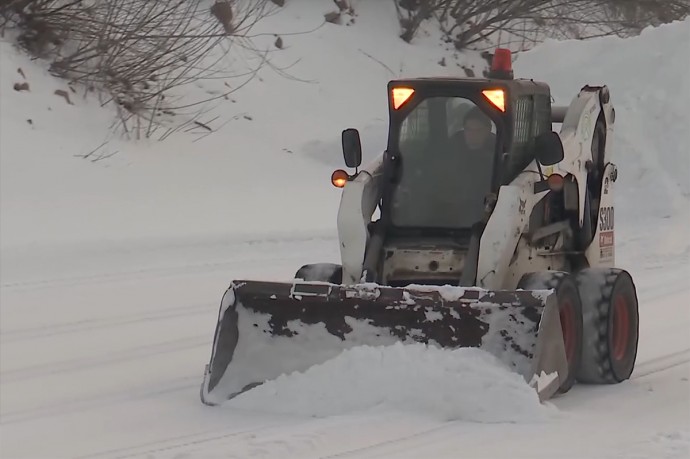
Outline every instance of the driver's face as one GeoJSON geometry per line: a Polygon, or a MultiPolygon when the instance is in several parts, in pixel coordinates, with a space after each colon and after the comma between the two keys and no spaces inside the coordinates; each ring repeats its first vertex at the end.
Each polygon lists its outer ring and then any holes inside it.
{"type": "Polygon", "coordinates": [[[477,149],[483,146],[490,132],[491,132],[490,127],[474,119],[469,119],[464,124],[464,133],[466,144],[472,149],[477,149]]]}

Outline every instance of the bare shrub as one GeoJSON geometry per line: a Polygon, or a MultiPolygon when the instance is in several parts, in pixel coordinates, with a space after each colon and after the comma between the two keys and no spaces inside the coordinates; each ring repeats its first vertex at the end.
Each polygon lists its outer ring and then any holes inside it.
{"type": "Polygon", "coordinates": [[[497,33],[513,34],[517,37],[526,36],[532,32],[532,27],[526,28],[526,20],[538,24],[544,21],[544,16],[551,14],[564,3],[572,3],[573,0],[446,0],[397,0],[398,14],[402,30],[401,38],[409,43],[415,36],[419,28],[425,20],[433,19],[439,23],[442,31],[449,41],[459,50],[467,48],[481,48],[481,44],[497,33]]]}
{"type": "Polygon", "coordinates": [[[644,28],[651,25],[655,26],[683,19],[690,15],[690,0],[600,0],[597,2],[600,9],[607,13],[608,17],[621,24],[626,31],[631,34],[638,33],[644,28]]]}
{"type": "Polygon", "coordinates": [[[401,38],[409,43],[415,37],[421,25],[427,20],[437,21],[448,41],[452,42],[456,49],[485,49],[499,42],[503,46],[514,45],[518,49],[526,49],[548,37],[573,38],[581,39],[613,34],[624,36],[638,33],[642,28],[686,17],[689,13],[688,0],[395,0],[401,27],[401,38]]]}
{"type": "Polygon", "coordinates": [[[12,25],[18,31],[17,42],[31,54],[48,60],[53,74],[89,91],[97,91],[102,97],[102,104],[115,103],[121,114],[123,128],[129,132],[127,121],[136,120],[137,127],[146,126],[145,135],[150,135],[162,115],[174,116],[176,110],[201,104],[209,100],[225,97],[237,87],[207,99],[187,101],[181,106],[175,106],[174,90],[193,82],[203,80],[253,76],[252,71],[240,76],[221,65],[232,43],[261,55],[252,44],[249,32],[258,21],[269,13],[267,0],[217,0],[213,3],[201,0],[3,0],[0,9],[5,26],[12,25]]]}

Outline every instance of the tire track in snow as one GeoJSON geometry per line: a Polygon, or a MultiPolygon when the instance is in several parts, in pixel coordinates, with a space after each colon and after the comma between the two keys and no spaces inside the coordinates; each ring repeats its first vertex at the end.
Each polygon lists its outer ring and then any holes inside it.
{"type": "MultiPolygon", "coordinates": [[[[67,412],[83,411],[104,405],[150,398],[172,392],[194,388],[199,378],[193,376],[176,379],[169,387],[153,390],[145,389],[126,394],[99,395],[77,401],[68,401],[48,407],[4,414],[2,424],[9,424],[51,415],[65,414],[64,408],[68,408],[67,412]]],[[[130,458],[175,450],[240,436],[266,432],[276,428],[280,430],[286,426],[282,423],[275,423],[255,429],[217,433],[208,431],[184,436],[178,436],[136,446],[120,448],[83,456],[80,458],[97,457],[130,458]]],[[[319,456],[323,459],[354,457],[364,452],[393,445],[400,446],[411,440],[418,446],[420,439],[454,427],[458,422],[450,422],[439,426],[385,439],[381,441],[325,456],[319,456]]],[[[636,372],[632,379],[640,378],[669,369],[682,364],[690,362],[690,349],[686,349],[648,360],[637,366],[636,372]]],[[[308,423],[297,423],[298,427],[308,423]]],[[[291,423],[291,428],[296,426],[291,423]]]]}
{"type": "MultiPolygon", "coordinates": [[[[206,444],[212,442],[225,440],[232,437],[249,436],[254,436],[258,433],[265,433],[274,430],[284,430],[286,427],[286,421],[282,420],[268,423],[260,423],[249,429],[237,430],[229,432],[220,430],[214,431],[208,431],[184,435],[180,435],[138,445],[106,450],[85,455],[74,457],[74,459],[81,459],[107,457],[111,459],[123,459],[137,457],[155,457],[155,453],[160,453],[168,451],[172,451],[192,446],[206,444]]],[[[290,428],[293,428],[317,422],[319,420],[311,420],[295,422],[292,418],[289,424],[290,428]]]]}
{"type": "MultiPolygon", "coordinates": [[[[222,442],[218,447],[228,449],[228,458],[263,457],[268,453],[273,457],[301,457],[306,454],[305,448],[295,447],[295,440],[301,440],[312,453],[322,436],[328,437],[339,430],[352,428],[361,428],[363,422],[371,422],[370,420],[356,417],[343,419],[331,418],[300,418],[289,417],[282,420],[272,420],[247,430],[226,432],[216,430],[164,439],[140,445],[108,450],[87,455],[79,456],[75,459],[106,457],[113,459],[139,458],[152,458],[166,452],[172,454],[164,457],[195,457],[187,448],[197,446],[204,446],[216,442],[222,442]],[[237,436],[238,444],[231,444],[224,442],[237,436]],[[276,435],[279,439],[271,439],[270,435],[276,435]],[[258,434],[268,439],[262,439],[258,434]]],[[[368,445],[357,448],[353,451],[363,451],[384,444],[395,444],[410,438],[418,438],[454,427],[459,422],[453,421],[424,429],[415,429],[412,433],[389,435],[389,439],[378,442],[374,445],[368,445]]],[[[340,457],[344,454],[350,454],[351,450],[335,452],[333,455],[320,457],[340,457]]]]}
{"type": "MultiPolygon", "coordinates": [[[[197,386],[201,378],[187,377],[172,382],[180,382],[158,389],[144,389],[132,395],[118,394],[95,395],[86,399],[72,400],[48,406],[4,414],[1,424],[19,422],[45,416],[58,415],[68,412],[84,411],[99,406],[134,400],[143,400],[174,391],[188,390],[197,386]]],[[[113,455],[123,458],[173,450],[226,439],[233,437],[284,428],[285,424],[275,424],[269,426],[237,432],[206,432],[174,437],[142,445],[121,448],[82,457],[99,457],[113,455]],[[147,448],[144,452],[140,448],[147,448]]],[[[638,365],[632,378],[639,378],[687,363],[690,359],[690,348],[682,351],[648,360],[638,365]]],[[[356,456],[363,452],[389,445],[404,445],[407,439],[420,439],[450,427],[450,423],[415,433],[387,439],[377,443],[333,454],[323,458],[334,458],[356,456]]],[[[139,317],[142,321],[151,320],[141,314],[111,319],[118,322],[107,325],[108,319],[89,321],[93,322],[99,322],[102,327],[125,325],[128,317],[131,323],[137,323],[139,317]]],[[[7,337],[11,340],[21,340],[23,336],[42,333],[41,329],[47,327],[34,327],[29,329],[19,330],[4,334],[0,338],[7,337]]],[[[86,329],[90,326],[82,321],[59,325],[60,330],[53,334],[68,334],[80,329],[86,329]]],[[[216,264],[189,265],[193,267],[217,265],[216,264]]],[[[172,313],[171,317],[185,314],[181,312],[172,313]]],[[[237,264],[237,259],[225,264],[237,264]]],[[[56,362],[56,366],[67,362],[56,362]]],[[[175,308],[182,310],[188,307],[175,308]]]]}
{"type": "Polygon", "coordinates": [[[174,392],[191,390],[201,385],[201,379],[199,375],[176,378],[167,382],[166,386],[154,388],[152,384],[137,388],[128,387],[121,390],[97,394],[86,397],[75,397],[55,403],[47,404],[32,408],[5,412],[0,418],[0,425],[13,424],[50,417],[67,415],[116,404],[149,399],[174,392]]]}
{"type": "Polygon", "coordinates": [[[57,324],[45,325],[20,329],[15,329],[0,333],[0,344],[50,337],[59,335],[70,334],[137,324],[144,322],[155,321],[163,319],[172,319],[189,316],[194,316],[206,311],[217,311],[217,305],[201,304],[197,305],[167,308],[163,310],[142,312],[106,318],[88,319],[57,324]]]}
{"type": "MultiPolygon", "coordinates": [[[[0,288],[13,290],[32,289],[40,289],[61,286],[69,286],[133,280],[146,276],[160,277],[183,274],[208,272],[238,265],[242,266],[253,265],[292,259],[300,251],[295,250],[294,244],[333,243],[337,245],[337,239],[331,236],[320,236],[313,235],[266,239],[249,239],[230,242],[226,245],[215,244],[222,248],[217,252],[229,254],[229,259],[221,261],[211,262],[186,263],[174,266],[144,268],[92,275],[83,275],[25,281],[7,282],[0,284],[0,288]],[[286,251],[282,257],[276,258],[275,245],[283,247],[288,245],[291,249],[286,251]]],[[[190,250],[194,244],[183,244],[172,248],[190,250]]],[[[199,246],[206,247],[202,242],[199,246]]]]}
{"type": "MultiPolygon", "coordinates": [[[[329,459],[353,457],[357,457],[363,453],[394,445],[399,448],[409,442],[413,442],[416,446],[420,445],[420,440],[430,436],[434,436],[454,427],[458,425],[459,421],[452,421],[442,425],[427,429],[411,434],[402,435],[398,437],[390,438],[371,444],[343,451],[329,455],[319,456],[320,459],[329,459]]],[[[630,379],[640,378],[665,371],[681,365],[690,363],[690,348],[647,360],[636,367],[636,371],[630,379]]]]}
{"type": "MultiPolygon", "coordinates": [[[[53,404],[25,410],[3,413],[0,425],[27,421],[39,418],[85,411],[102,406],[150,398],[176,391],[191,390],[200,384],[201,377],[197,375],[179,378],[169,382],[167,386],[163,388],[152,389],[150,385],[136,389],[127,389],[125,394],[121,391],[105,394],[99,394],[86,398],[73,399],[53,404]]],[[[631,379],[636,379],[655,374],[690,362],[690,348],[656,358],[648,360],[638,365],[631,379]]]]}
{"type": "Polygon", "coordinates": [[[138,346],[112,353],[106,356],[100,355],[34,365],[22,368],[0,372],[0,383],[19,382],[24,380],[96,368],[129,361],[136,359],[143,359],[155,356],[201,347],[211,346],[213,336],[206,334],[145,345],[138,346]]]}
{"type": "Polygon", "coordinates": [[[419,440],[428,436],[437,434],[449,429],[455,428],[459,421],[452,421],[435,427],[422,430],[412,434],[407,433],[406,435],[398,436],[356,448],[338,452],[330,455],[323,456],[319,456],[319,459],[328,459],[352,457],[358,457],[361,453],[383,447],[394,445],[399,446],[411,441],[418,445],[419,445],[419,440]]]}
{"type": "Polygon", "coordinates": [[[124,282],[146,278],[160,278],[170,276],[209,272],[239,265],[245,266],[248,264],[281,261],[274,256],[266,257],[266,259],[259,259],[255,256],[248,255],[244,257],[236,257],[228,261],[187,264],[171,267],[155,267],[94,275],[69,277],[31,281],[25,281],[2,284],[2,289],[10,289],[14,291],[30,289],[34,290],[58,287],[63,287],[124,282]]]}
{"type": "MultiPolygon", "coordinates": [[[[419,440],[442,432],[447,429],[455,427],[458,423],[456,420],[433,428],[424,430],[414,434],[409,434],[396,438],[388,439],[368,445],[344,451],[329,455],[321,456],[318,459],[329,459],[353,457],[358,457],[362,453],[394,445],[398,447],[402,446],[411,441],[417,446],[420,446],[419,440]]],[[[642,378],[668,370],[678,366],[690,363],[690,348],[647,360],[636,366],[635,373],[632,375],[631,380],[642,378]]],[[[563,396],[567,397],[567,393],[563,396]]]]}
{"type": "Polygon", "coordinates": [[[690,363],[690,348],[685,349],[661,356],[649,359],[637,365],[630,379],[633,380],[656,374],[676,367],[682,365],[690,363]]]}
{"type": "MultiPolygon", "coordinates": [[[[200,384],[201,376],[197,375],[167,381],[163,388],[150,385],[134,389],[128,388],[118,391],[86,397],[76,397],[68,400],[23,410],[3,413],[0,425],[16,423],[47,417],[85,411],[102,406],[111,405],[115,403],[147,399],[172,392],[193,389],[200,384]]],[[[149,312],[129,314],[111,318],[71,322],[54,327],[46,326],[13,331],[8,338],[0,342],[9,342],[83,332],[87,332],[98,329],[113,328],[164,319],[176,319],[182,317],[196,315],[202,310],[207,309],[209,305],[194,305],[170,308],[153,313],[149,312]]],[[[70,371],[88,370],[93,367],[104,366],[124,360],[130,360],[134,357],[145,358],[168,352],[175,352],[195,347],[195,341],[180,343],[178,339],[171,342],[129,349],[105,359],[95,357],[76,359],[45,365],[36,365],[0,374],[0,382],[14,382],[36,377],[36,374],[58,374],[70,371]],[[165,348],[162,352],[155,352],[160,347],[165,348]]],[[[204,335],[203,346],[211,339],[204,335]]]]}

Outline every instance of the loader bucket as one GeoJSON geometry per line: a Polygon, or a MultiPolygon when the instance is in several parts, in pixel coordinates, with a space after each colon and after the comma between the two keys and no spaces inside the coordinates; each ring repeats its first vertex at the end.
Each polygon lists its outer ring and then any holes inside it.
{"type": "Polygon", "coordinates": [[[550,398],[567,375],[567,365],[556,299],[552,291],[490,291],[473,288],[421,286],[389,287],[367,284],[351,286],[299,281],[285,283],[252,281],[233,281],[222,300],[209,363],[206,367],[201,393],[202,403],[216,405],[266,381],[325,362],[346,349],[359,345],[388,345],[400,341],[404,343],[420,342],[445,348],[476,347],[491,353],[535,387],[541,400],[550,398]],[[541,387],[546,376],[547,384],[541,387]]]}

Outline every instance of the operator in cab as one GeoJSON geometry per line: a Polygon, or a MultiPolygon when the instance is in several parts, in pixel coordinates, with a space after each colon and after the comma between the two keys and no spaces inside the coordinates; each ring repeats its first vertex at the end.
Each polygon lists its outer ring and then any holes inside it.
{"type": "Polygon", "coordinates": [[[468,111],[463,120],[463,129],[454,135],[453,143],[456,157],[454,162],[456,166],[455,178],[458,207],[462,209],[465,216],[465,225],[471,225],[483,220],[486,202],[491,198],[491,185],[494,167],[496,136],[492,131],[493,123],[491,119],[481,111],[479,107],[475,106],[468,111]]]}
{"type": "Polygon", "coordinates": [[[463,126],[462,135],[459,141],[459,151],[461,155],[466,155],[467,159],[474,156],[484,159],[492,163],[495,149],[495,135],[492,131],[492,121],[476,106],[468,111],[463,121],[463,126]]]}

